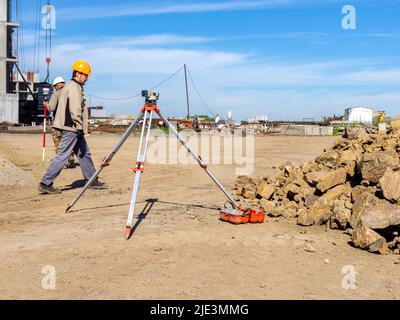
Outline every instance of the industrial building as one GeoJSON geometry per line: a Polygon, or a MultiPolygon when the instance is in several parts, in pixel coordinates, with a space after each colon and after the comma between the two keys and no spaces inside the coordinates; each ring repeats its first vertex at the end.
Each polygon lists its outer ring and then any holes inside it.
{"type": "MultiPolygon", "coordinates": [[[[17,33],[18,23],[13,22],[13,9],[15,12],[17,6],[16,1],[8,0],[0,0],[0,123],[5,122],[13,124],[22,124],[35,125],[43,122],[44,100],[50,98],[53,90],[52,86],[47,82],[48,75],[45,82],[40,82],[39,72],[24,72],[20,70],[18,60],[18,41],[17,33]]],[[[50,61],[48,57],[45,61],[50,61]]]]}
{"type": "Polygon", "coordinates": [[[373,121],[374,111],[373,109],[364,107],[355,107],[353,108],[349,108],[345,109],[345,121],[347,122],[365,124],[372,124],[373,121]]]}
{"type": "Polygon", "coordinates": [[[18,95],[13,89],[13,70],[17,59],[16,48],[13,48],[13,34],[18,25],[17,23],[12,23],[11,12],[11,0],[0,0],[0,122],[18,123],[19,119],[19,100],[18,95]]]}
{"type": "Polygon", "coordinates": [[[254,123],[252,124],[261,123],[266,123],[268,120],[268,118],[266,114],[262,114],[264,115],[255,116],[257,117],[248,118],[247,121],[249,123],[254,123]]]}

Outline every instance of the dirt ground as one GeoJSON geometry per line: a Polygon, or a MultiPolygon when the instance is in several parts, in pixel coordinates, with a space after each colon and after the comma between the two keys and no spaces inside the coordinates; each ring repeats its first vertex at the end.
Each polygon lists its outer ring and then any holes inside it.
{"type": "MultiPolygon", "coordinates": [[[[82,179],[80,168],[64,170],[54,184],[65,189],[61,195],[38,195],[35,187],[0,187],[0,299],[400,299],[399,265],[394,263],[396,255],[381,256],[353,248],[348,244],[350,237],[342,231],[328,230],[324,227],[301,227],[281,219],[266,218],[266,223],[257,225],[233,225],[219,221],[219,209],[226,200],[204,172],[195,165],[147,165],[141,181],[134,234],[128,242],[124,238],[124,230],[130,201],[133,176],[129,170],[135,160],[138,138],[131,137],[100,177],[111,187],[107,190],[89,190],[68,215],[64,213],[65,207],[79,190],[73,182],[82,179]],[[55,289],[43,289],[42,283],[47,271],[46,266],[55,267],[55,289]],[[353,267],[356,272],[353,289],[345,289],[344,283],[353,267]],[[316,252],[304,251],[307,245],[314,247],[316,252]]],[[[255,173],[268,173],[289,160],[298,163],[312,159],[334,141],[331,137],[256,137],[255,142],[255,173]]],[[[23,169],[32,171],[37,183],[45,170],[41,163],[41,136],[0,134],[0,154],[23,169]]],[[[99,162],[119,139],[118,135],[90,135],[88,140],[95,163],[99,162]]],[[[230,189],[235,181],[235,165],[222,164],[208,167],[230,189]]],[[[48,156],[54,156],[53,145],[48,148],[48,156]]]]}

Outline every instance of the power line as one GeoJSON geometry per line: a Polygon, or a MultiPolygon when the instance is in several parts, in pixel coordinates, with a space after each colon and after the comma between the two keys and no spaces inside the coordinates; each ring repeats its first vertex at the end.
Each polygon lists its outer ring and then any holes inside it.
{"type": "Polygon", "coordinates": [[[188,67],[187,68],[188,74],[192,84],[196,92],[204,106],[205,106],[211,115],[215,116],[214,112],[211,109],[205,101],[201,95],[193,79],[190,71],[188,67]]]}
{"type": "MultiPolygon", "coordinates": [[[[135,98],[141,96],[141,94],[134,95],[132,96],[117,98],[101,97],[91,94],[89,95],[92,97],[97,98],[103,100],[117,100],[115,101],[122,100],[126,100],[135,98]]],[[[182,67],[178,69],[178,70],[162,81],[154,86],[149,89],[151,90],[157,88],[161,86],[172,78],[182,70],[183,66],[182,67]]]]}
{"type": "Polygon", "coordinates": [[[142,94],[133,95],[133,96],[117,98],[102,97],[92,94],[88,94],[92,97],[103,100],[126,100],[135,98],[140,96],[142,94]]]}
{"type": "Polygon", "coordinates": [[[154,89],[158,87],[159,87],[172,78],[181,71],[184,67],[183,65],[182,67],[181,67],[174,73],[164,80],[158,84],[154,86],[151,88],[149,89],[154,89]]]}

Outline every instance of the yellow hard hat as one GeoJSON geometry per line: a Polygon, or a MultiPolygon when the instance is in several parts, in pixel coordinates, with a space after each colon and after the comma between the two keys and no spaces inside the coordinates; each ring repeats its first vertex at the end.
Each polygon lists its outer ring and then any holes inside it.
{"type": "Polygon", "coordinates": [[[72,69],[81,73],[83,73],[87,75],[90,75],[91,73],[91,68],[89,64],[85,61],[81,60],[78,60],[74,62],[72,66],[72,69]]]}

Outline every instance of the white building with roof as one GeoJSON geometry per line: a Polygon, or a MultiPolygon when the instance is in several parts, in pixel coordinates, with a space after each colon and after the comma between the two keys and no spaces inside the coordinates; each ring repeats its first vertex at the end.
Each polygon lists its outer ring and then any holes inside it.
{"type": "Polygon", "coordinates": [[[372,124],[373,120],[374,110],[370,108],[362,107],[352,107],[354,108],[349,108],[345,109],[345,120],[348,122],[359,123],[372,124]]]}
{"type": "Polygon", "coordinates": [[[266,114],[262,114],[264,115],[255,116],[257,117],[248,118],[247,121],[249,123],[264,123],[268,121],[268,118],[266,114]]]}

